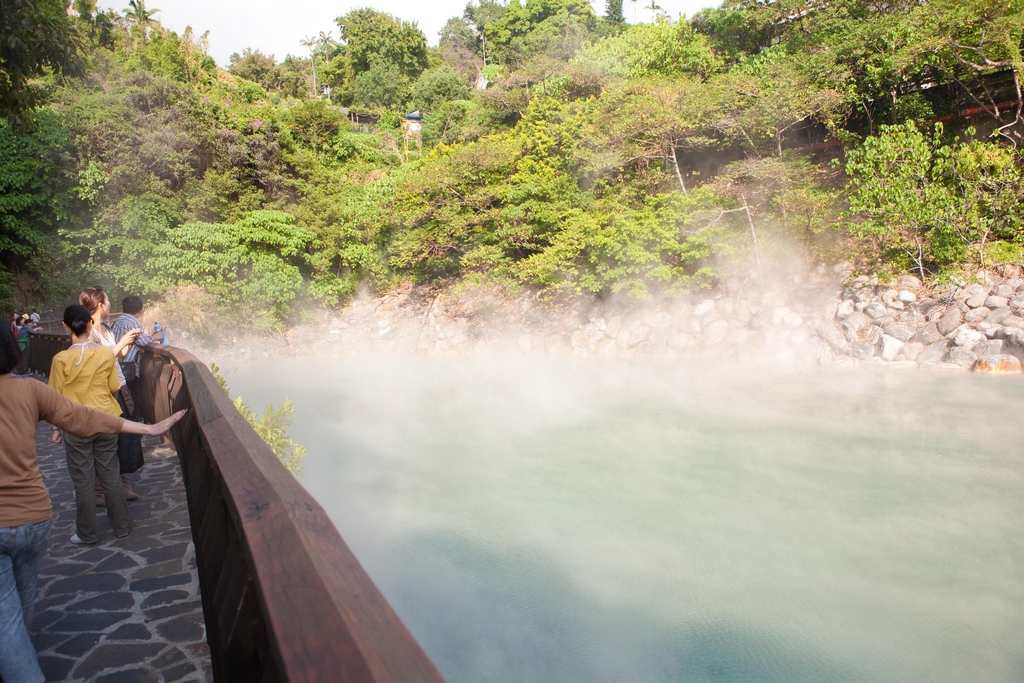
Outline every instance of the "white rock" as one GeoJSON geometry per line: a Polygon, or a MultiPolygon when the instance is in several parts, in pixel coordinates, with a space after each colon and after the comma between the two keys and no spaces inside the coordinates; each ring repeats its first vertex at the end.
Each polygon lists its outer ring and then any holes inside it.
{"type": "Polygon", "coordinates": [[[668,313],[659,311],[655,313],[650,314],[644,318],[644,323],[648,326],[654,328],[662,328],[669,327],[672,322],[672,317],[668,313]]]}
{"type": "Polygon", "coordinates": [[[640,325],[630,330],[627,342],[630,347],[636,346],[646,339],[648,333],[650,328],[644,325],[640,325]]]}
{"type": "Polygon", "coordinates": [[[622,326],[622,319],[618,316],[614,316],[608,321],[604,331],[605,335],[613,339],[617,336],[622,326]]]}
{"type": "Polygon", "coordinates": [[[904,346],[904,342],[884,333],[879,339],[878,344],[878,350],[877,355],[886,361],[894,361],[900,350],[904,346]]]}
{"type": "Polygon", "coordinates": [[[968,298],[967,298],[965,303],[972,308],[983,307],[987,298],[987,291],[984,290],[968,298]]]}
{"type": "Polygon", "coordinates": [[[800,326],[803,322],[803,318],[800,314],[794,313],[789,313],[783,318],[782,323],[786,326],[791,328],[795,328],[800,326]]]}
{"type": "Polygon", "coordinates": [[[724,340],[729,330],[728,322],[722,320],[718,320],[711,323],[706,330],[702,343],[706,347],[719,344],[724,340]]]}
{"type": "Polygon", "coordinates": [[[705,299],[697,305],[694,309],[694,316],[702,316],[715,308],[715,301],[711,299],[705,299]]]}
{"type": "Polygon", "coordinates": [[[854,309],[855,304],[853,300],[846,299],[839,304],[836,310],[835,319],[840,320],[844,319],[854,312],[855,308],[854,309]]]}
{"type": "Polygon", "coordinates": [[[969,347],[985,339],[985,335],[975,330],[965,326],[962,326],[953,338],[954,345],[961,347],[969,347]]]}
{"type": "Polygon", "coordinates": [[[785,306],[780,306],[773,309],[771,315],[771,323],[774,325],[781,325],[783,321],[791,312],[789,308],[785,306]]]}

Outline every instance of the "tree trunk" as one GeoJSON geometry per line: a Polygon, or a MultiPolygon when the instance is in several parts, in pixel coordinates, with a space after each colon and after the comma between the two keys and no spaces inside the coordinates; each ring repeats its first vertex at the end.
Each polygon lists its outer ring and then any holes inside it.
{"type": "Polygon", "coordinates": [[[742,199],[745,212],[748,220],[749,227],[751,234],[760,285],[763,291],[764,286],[764,282],[762,265],[760,257],[755,227],[747,200],[744,196],[742,199]]]}
{"type": "Polygon", "coordinates": [[[680,170],[677,158],[675,142],[673,141],[671,145],[671,153],[670,157],[673,163],[676,175],[681,188],[682,193],[686,196],[688,196],[688,192],[684,182],[684,180],[680,170]]]}

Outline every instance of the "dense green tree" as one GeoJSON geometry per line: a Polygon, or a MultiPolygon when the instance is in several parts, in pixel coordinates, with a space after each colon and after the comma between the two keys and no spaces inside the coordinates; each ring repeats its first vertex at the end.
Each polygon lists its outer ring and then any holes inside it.
{"type": "Polygon", "coordinates": [[[467,100],[471,94],[468,85],[465,79],[461,77],[450,67],[446,65],[425,71],[412,86],[412,103],[414,108],[427,112],[431,112],[437,109],[442,103],[460,100],[467,100]]]}
{"type": "Polygon", "coordinates": [[[853,192],[850,198],[850,209],[865,218],[853,226],[857,235],[876,241],[882,256],[911,265],[924,278],[928,272],[955,265],[964,260],[971,249],[977,251],[980,262],[984,264],[986,244],[994,237],[1011,238],[1019,234],[1022,222],[1021,199],[1024,195],[1024,181],[1015,151],[980,142],[946,144],[941,124],[931,133],[922,132],[912,121],[902,125],[883,127],[879,136],[868,138],[861,147],[849,152],[846,170],[852,179],[853,192]]]}
{"type": "Polygon", "coordinates": [[[410,99],[410,85],[408,77],[393,63],[381,58],[372,60],[368,69],[357,74],[351,87],[353,105],[373,111],[405,109],[410,99]]]}
{"type": "Polygon", "coordinates": [[[67,3],[62,0],[0,0],[0,115],[16,126],[24,122],[26,114],[40,102],[40,89],[32,81],[48,73],[76,75],[82,72],[84,37],[76,22],[67,14],[67,3]]]}
{"type": "Polygon", "coordinates": [[[344,57],[353,76],[369,70],[376,59],[394,68],[406,78],[415,79],[428,67],[426,38],[415,24],[398,19],[388,14],[367,8],[353,10],[336,19],[345,48],[344,57]]]}
{"type": "Polygon", "coordinates": [[[58,224],[67,219],[75,202],[74,183],[63,170],[68,164],[69,140],[61,120],[51,112],[43,111],[35,118],[35,125],[31,131],[18,131],[0,119],[0,305],[10,307],[15,294],[47,295],[53,287],[47,265],[50,259],[61,254],[56,238],[58,224]]]}
{"type": "Polygon", "coordinates": [[[623,5],[622,0],[607,0],[604,18],[609,22],[613,24],[621,24],[625,23],[625,18],[623,12],[623,5]]]}
{"type": "Polygon", "coordinates": [[[512,0],[500,18],[486,25],[491,53],[496,61],[507,64],[516,65],[526,61],[530,56],[542,54],[565,60],[570,59],[595,30],[597,20],[592,8],[587,0],[527,0],[524,5],[518,0],[512,0]]]}
{"type": "Polygon", "coordinates": [[[289,306],[304,290],[303,272],[309,261],[307,252],[315,240],[314,233],[295,225],[294,216],[278,211],[256,211],[234,224],[186,224],[170,230],[167,243],[158,246],[151,265],[168,284],[196,283],[215,295],[218,304],[231,310],[234,315],[258,329],[273,328],[288,312],[289,306]]]}
{"type": "Polygon", "coordinates": [[[719,64],[706,38],[694,31],[688,22],[659,19],[653,23],[631,25],[619,35],[608,38],[586,48],[577,58],[577,62],[597,65],[610,75],[631,78],[693,74],[706,79],[719,64]]]}
{"type": "Polygon", "coordinates": [[[280,89],[281,81],[281,75],[273,55],[265,55],[261,51],[245,48],[241,55],[234,53],[230,56],[230,62],[229,71],[233,74],[259,84],[269,91],[280,89]]]}

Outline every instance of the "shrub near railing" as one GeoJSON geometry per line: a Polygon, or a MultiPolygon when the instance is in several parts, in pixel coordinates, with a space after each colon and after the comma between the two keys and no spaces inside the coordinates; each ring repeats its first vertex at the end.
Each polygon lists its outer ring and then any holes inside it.
{"type": "MultiPolygon", "coordinates": [[[[215,681],[246,682],[257,681],[387,683],[443,683],[443,679],[353,555],[319,504],[309,495],[247,423],[215,381],[209,369],[189,353],[173,347],[160,346],[143,348],[140,359],[143,390],[140,402],[147,421],[157,421],[182,408],[190,412],[170,433],[182,467],[215,681]]],[[[32,369],[48,372],[51,357],[67,344],[67,337],[33,335],[32,369]]]]}

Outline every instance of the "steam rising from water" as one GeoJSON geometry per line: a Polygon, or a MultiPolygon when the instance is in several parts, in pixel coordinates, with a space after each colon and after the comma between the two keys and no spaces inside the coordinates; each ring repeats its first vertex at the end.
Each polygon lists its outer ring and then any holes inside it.
{"type": "Polygon", "coordinates": [[[779,375],[721,371],[652,360],[423,358],[285,360],[225,371],[232,386],[252,406],[293,397],[299,415],[291,435],[309,448],[302,482],[326,509],[365,567],[450,683],[685,681],[1018,681],[1024,678],[1024,486],[1020,440],[1024,382],[972,375],[858,371],[779,375]]]}

